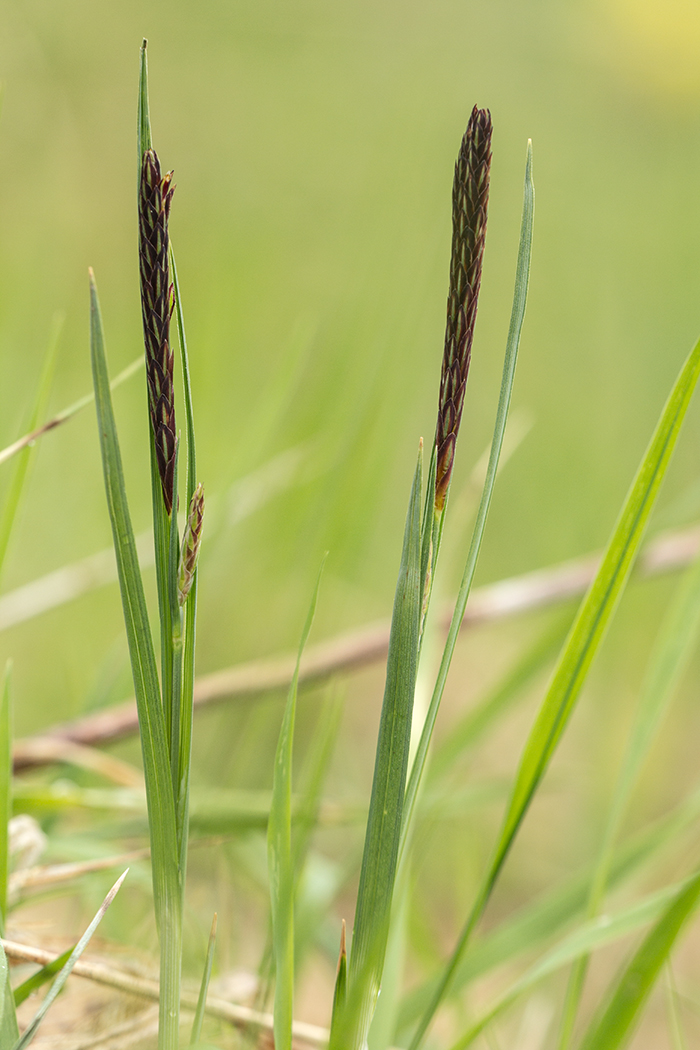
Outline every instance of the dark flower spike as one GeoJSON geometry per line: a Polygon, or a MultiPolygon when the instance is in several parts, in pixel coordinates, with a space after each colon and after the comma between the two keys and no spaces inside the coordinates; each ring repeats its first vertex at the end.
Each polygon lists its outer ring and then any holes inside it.
{"type": "Polygon", "coordinates": [[[202,533],[204,508],[204,497],[203,488],[200,482],[195,490],[191,499],[187,522],[182,541],[178,577],[178,600],[180,605],[184,605],[193,583],[202,533]]]}
{"type": "Polygon", "coordinates": [[[153,149],[143,152],[139,199],[140,266],[141,292],[150,418],[154,437],[157,464],[167,513],[171,515],[174,498],[174,472],[177,437],[175,423],[173,383],[173,354],[169,340],[169,326],[174,304],[173,289],[169,279],[168,239],[168,221],[174,187],[171,171],[162,176],[159,160],[153,149]]]}
{"type": "Polygon", "coordinates": [[[457,436],[460,424],[469,368],[481,277],[487,218],[491,156],[492,123],[490,113],[475,106],[471,114],[456,163],[453,187],[453,231],[446,329],[436,436],[437,463],[436,474],[435,508],[439,513],[443,509],[451,478],[457,436]]]}

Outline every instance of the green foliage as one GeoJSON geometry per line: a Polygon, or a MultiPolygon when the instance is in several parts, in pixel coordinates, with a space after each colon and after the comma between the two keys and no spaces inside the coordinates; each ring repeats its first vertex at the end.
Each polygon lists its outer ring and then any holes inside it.
{"type": "Polygon", "coordinates": [[[41,968],[13,990],[14,1003],[16,1007],[26,1000],[33,992],[37,990],[60,971],[70,958],[75,947],[73,946],[60,955],[54,960],[41,968]]]}
{"type": "Polygon", "coordinates": [[[267,836],[275,978],[274,1026],[275,1046],[281,1050],[291,1050],[292,1038],[294,977],[294,859],[292,847],[292,761],[297,694],[300,661],[313,623],[323,568],[322,564],[301,638],[296,665],[287,699],[275,757],[272,795],[267,836]]]}
{"type": "Polygon", "coordinates": [[[697,907],[700,896],[700,874],[696,874],[683,885],[648,934],[621,975],[601,1016],[593,1021],[581,1044],[581,1050],[616,1050],[626,1042],[645,1002],[684,925],[697,907]]]}
{"type": "Polygon", "coordinates": [[[422,473],[422,450],[421,446],[410,496],[392,622],[386,678],[373,781],[348,971],[348,985],[342,1010],[333,1013],[330,1045],[332,1049],[359,1050],[365,1043],[379,991],[389,928],[393,892],[397,866],[411,730],[411,719],[416,679],[422,597],[420,504],[422,473]]]}
{"type": "MultiPolygon", "coordinates": [[[[683,851],[685,833],[697,817],[700,795],[691,792],[672,814],[619,845],[622,822],[673,690],[693,653],[700,621],[700,561],[682,582],[657,639],[597,855],[515,912],[504,912],[481,937],[477,927],[573,711],[626,584],[700,371],[700,343],[694,348],[673,390],[588,593],[566,638],[541,707],[525,744],[504,819],[457,946],[443,971],[437,965],[437,934],[416,928],[415,910],[433,904],[422,882],[422,841],[434,829],[451,847],[465,837],[465,810],[470,807],[465,851],[470,863],[456,866],[459,902],[471,888],[488,801],[502,797],[502,784],[457,783],[456,770],[506,728],[517,703],[562,643],[563,617],[526,645],[516,629],[518,655],[505,676],[494,646],[497,684],[482,690],[480,701],[460,715],[431,756],[436,722],[485,535],[513,389],[529,283],[534,209],[532,152],[528,149],[515,288],[494,432],[466,564],[434,685],[430,663],[438,632],[429,612],[446,515],[434,513],[436,457],[430,449],[426,494],[422,493],[422,456],[413,477],[393,612],[383,701],[364,844],[357,838],[367,804],[354,796],[354,767],[346,796],[332,779],[330,800],[324,788],[341,709],[318,719],[298,693],[300,665],[318,594],[317,585],[277,737],[271,793],[262,768],[277,728],[264,703],[240,705],[218,737],[232,779],[250,751],[255,787],[214,784],[191,793],[198,572],[180,610],[177,598],[179,535],[176,458],[174,509],[165,508],[152,431],[149,446],[159,639],[155,646],[146,601],[150,583],[139,567],[110,388],[100,310],[94,279],[90,291],[91,350],[101,456],[140,725],[156,920],[161,950],[160,1048],[178,1047],[185,883],[193,831],[230,837],[233,879],[248,880],[250,895],[269,889],[272,930],[262,966],[258,1007],[263,1011],[272,973],[275,979],[274,1038],[278,1050],[291,1050],[294,1035],[293,1004],[303,956],[312,948],[329,959],[337,947],[337,911],[346,900],[362,852],[352,943],[346,954],[344,931],[332,1006],[330,1050],[384,1050],[398,1042],[419,1047],[443,1002],[462,1006],[462,993],[476,978],[527,956],[522,971],[475,1013],[452,1050],[467,1046],[552,975],[573,967],[560,1036],[560,1050],[571,1046],[589,954],[653,924],[588,1028],[582,1050],[621,1047],[632,1031],[653,985],[698,901],[698,875],[630,901],[632,876],[657,874],[661,859],[683,851]],[[298,747],[305,748],[306,778],[295,794],[292,775],[298,747]],[[402,988],[408,954],[420,980],[407,994],[402,988]],[[628,895],[603,917],[606,894],[614,886],[628,895]]],[[[369,395],[374,377],[365,373],[358,391],[344,390],[347,418],[332,420],[338,434],[313,430],[326,409],[297,352],[280,368],[273,351],[253,361],[256,407],[236,427],[253,434],[252,451],[221,438],[215,454],[235,465],[260,454],[299,387],[310,388],[314,405],[295,448],[313,449],[303,463],[314,483],[329,466],[340,491],[339,475],[356,473],[365,498],[343,506],[367,580],[374,572],[367,532],[354,534],[355,504],[365,513],[382,487],[390,491],[390,446],[382,444],[380,472],[356,454],[361,430],[378,432],[392,412],[369,395]]],[[[79,763],[69,771],[75,782],[39,778],[16,785],[14,808],[37,813],[56,829],[64,816],[88,829],[100,818],[106,842],[144,834],[143,794],[133,789],[95,787],[79,763]]],[[[0,453],[0,462],[21,454],[0,516],[0,569],[24,491],[30,442],[76,413],[84,398],[43,427],[52,370],[46,366],[29,424],[30,435],[0,453]]],[[[179,279],[171,244],[169,263],[185,417],[182,504],[185,511],[198,484],[190,369],[179,279]]],[[[6,958],[0,955],[0,1049],[25,1046],[68,975],[84,937],[67,961],[31,1027],[19,1039],[6,958]]],[[[11,724],[8,676],[0,709],[0,812],[10,812],[11,724]]],[[[144,40],[138,102],[137,162],[152,145],[144,40]]],[[[215,948],[211,934],[190,1043],[200,1047],[215,948]]],[[[246,536],[235,554],[244,572],[264,550],[274,578],[276,550],[261,537],[246,536]]],[[[271,644],[274,618],[263,599],[238,617],[271,644]]],[[[0,830],[0,909],[5,916],[9,875],[7,821],[0,830]]],[[[328,525],[322,513],[313,512],[313,530],[300,530],[305,558],[328,525]]],[[[216,608],[216,624],[234,657],[247,647],[216,608]]],[[[63,957],[14,990],[17,1002],[56,971],[63,957]]],[[[392,376],[392,396],[400,403],[402,381],[417,381],[411,366],[392,376]]],[[[220,496],[222,550],[234,514],[220,496]]],[[[308,480],[306,475],[285,510],[293,521],[308,480]]],[[[671,1023],[678,1048],[684,1040],[672,995],[671,1023]]],[[[293,321],[294,331],[316,333],[316,320],[293,321]]],[[[275,593],[285,607],[287,580],[278,573],[275,593]]],[[[283,297],[280,281],[265,286],[270,301],[283,297]]],[[[198,315],[200,346],[210,345],[198,315]]],[[[341,568],[332,587],[348,587],[341,568]]],[[[388,325],[392,341],[401,338],[397,325],[388,325]]],[[[252,493],[259,507],[270,494],[252,493]]],[[[233,591],[222,571],[221,591],[233,591]]],[[[306,580],[304,560],[294,570],[306,580]]]]}
{"type": "Polygon", "coordinates": [[[195,1015],[193,1021],[190,1042],[190,1046],[196,1045],[199,1041],[204,1017],[204,1013],[213,962],[218,919],[215,913],[212,923],[208,944],[205,964],[202,976],[195,1015]]]}
{"type": "Polygon", "coordinates": [[[102,323],[94,278],[91,277],[91,347],[94,387],[107,500],[113,535],[135,693],[139,711],[139,723],[149,816],[155,909],[161,942],[161,1017],[160,1034],[162,1050],[177,1047],[181,953],[181,892],[176,824],[170,761],[154,651],[125,488],[121,458],[109,387],[102,323]]]}
{"type": "MultiPolygon", "coordinates": [[[[12,1050],[22,1050],[31,1043],[45,1015],[65,984],[75,964],[82,954],[96,929],[120,888],[128,872],[128,868],[110,890],[91,922],[74,948],[55,979],[41,1005],[31,1021],[22,1034],[12,1046],[12,1050]]],[[[7,993],[5,999],[5,1010],[7,1010],[7,993]]],[[[10,986],[7,981],[6,988],[10,986]]]]}

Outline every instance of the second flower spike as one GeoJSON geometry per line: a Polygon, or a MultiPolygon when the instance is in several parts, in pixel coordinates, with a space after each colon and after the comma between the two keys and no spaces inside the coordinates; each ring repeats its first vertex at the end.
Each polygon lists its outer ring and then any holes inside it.
{"type": "Polygon", "coordinates": [[[194,491],[190,504],[187,521],[182,541],[178,577],[178,600],[180,605],[184,605],[191,589],[196,568],[202,532],[204,509],[204,495],[203,488],[200,482],[194,491]]]}

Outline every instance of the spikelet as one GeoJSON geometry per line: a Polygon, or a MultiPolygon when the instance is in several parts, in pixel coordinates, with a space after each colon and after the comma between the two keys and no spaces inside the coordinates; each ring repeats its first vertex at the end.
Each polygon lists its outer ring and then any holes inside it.
{"type": "Polygon", "coordinates": [[[436,436],[437,462],[435,500],[436,511],[442,511],[450,484],[457,436],[460,424],[469,369],[480,285],[486,229],[490,174],[492,125],[489,110],[479,110],[475,105],[469,120],[456,163],[453,187],[453,231],[446,329],[436,436]]]}
{"type": "Polygon", "coordinates": [[[172,286],[169,279],[168,238],[168,221],[173,192],[172,171],[162,177],[159,160],[154,150],[148,149],[143,154],[139,194],[140,278],[150,420],[154,437],[157,464],[167,513],[171,515],[174,498],[174,472],[177,437],[175,422],[173,384],[173,352],[170,346],[169,329],[174,302],[172,286]]]}
{"type": "Polygon", "coordinates": [[[192,586],[201,540],[204,509],[204,497],[203,488],[200,482],[195,490],[191,499],[187,521],[182,541],[178,575],[178,600],[180,605],[184,605],[192,586]]]}

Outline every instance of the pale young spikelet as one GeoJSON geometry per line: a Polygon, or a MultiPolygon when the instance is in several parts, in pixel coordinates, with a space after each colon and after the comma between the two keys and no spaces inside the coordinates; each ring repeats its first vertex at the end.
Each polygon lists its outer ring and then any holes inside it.
{"type": "Polygon", "coordinates": [[[200,482],[195,490],[191,499],[187,521],[182,541],[178,575],[178,600],[180,605],[184,605],[192,586],[201,540],[204,509],[204,497],[203,488],[200,482]]]}

